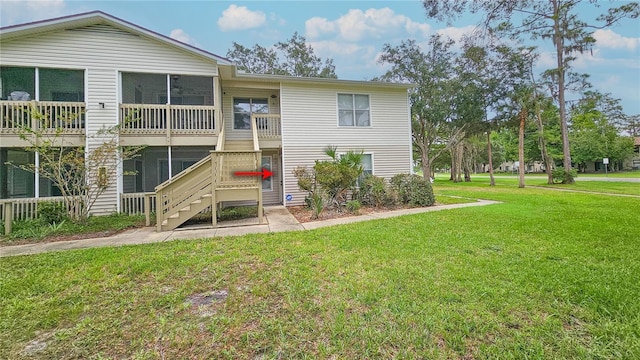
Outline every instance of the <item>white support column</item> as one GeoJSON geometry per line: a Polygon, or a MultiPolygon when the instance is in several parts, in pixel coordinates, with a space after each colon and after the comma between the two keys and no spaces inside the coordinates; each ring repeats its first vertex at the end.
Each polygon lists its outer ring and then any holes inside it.
{"type": "Polygon", "coordinates": [[[171,74],[167,74],[167,89],[166,87],[167,93],[167,104],[171,104],[171,74]]]}
{"type": "Polygon", "coordinates": [[[37,150],[35,153],[35,182],[34,186],[35,198],[39,198],[40,197],[39,192],[40,194],[39,177],[39,170],[40,162],[39,153],[37,150]]]}
{"type": "Polygon", "coordinates": [[[39,80],[40,82],[39,75],[39,68],[36,67],[35,70],[35,92],[34,97],[32,100],[40,101],[40,91],[39,80]]]}

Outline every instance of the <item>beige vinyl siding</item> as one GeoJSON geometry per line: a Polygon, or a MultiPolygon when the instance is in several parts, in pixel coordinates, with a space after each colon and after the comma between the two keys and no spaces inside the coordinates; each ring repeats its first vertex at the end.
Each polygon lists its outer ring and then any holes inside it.
{"type": "Polygon", "coordinates": [[[28,37],[2,41],[0,45],[1,60],[3,65],[63,68],[99,68],[118,69],[122,71],[141,72],[174,73],[213,76],[218,74],[215,61],[197,57],[187,52],[164,44],[157,40],[143,37],[124,32],[109,26],[100,25],[71,30],[64,30],[28,37]]]}
{"type": "Polygon", "coordinates": [[[250,130],[239,130],[233,129],[234,114],[233,103],[233,98],[266,98],[269,102],[269,112],[272,114],[279,114],[280,112],[278,98],[272,99],[270,95],[278,95],[278,90],[270,90],[250,88],[226,88],[223,81],[223,108],[225,128],[225,137],[229,140],[244,140],[251,139],[252,135],[250,130]]]}
{"type": "Polygon", "coordinates": [[[315,160],[329,159],[322,150],[329,145],[337,146],[339,152],[354,150],[373,154],[374,175],[388,178],[398,173],[409,173],[411,169],[411,154],[409,114],[407,93],[406,89],[377,88],[373,86],[312,86],[286,83],[281,86],[281,111],[283,127],[283,145],[285,194],[291,194],[293,198],[287,205],[302,205],[305,195],[297,189],[297,181],[292,173],[296,166],[313,166],[315,160]],[[337,93],[352,94],[369,94],[371,127],[338,127],[337,97],[337,93]]]}
{"type": "MultiPolygon", "coordinates": [[[[0,42],[0,61],[3,66],[13,66],[78,69],[86,71],[86,85],[85,99],[87,106],[86,118],[87,124],[87,144],[89,148],[98,146],[100,139],[95,136],[96,132],[104,126],[108,127],[116,125],[118,121],[118,104],[119,100],[118,87],[120,72],[140,72],[170,74],[217,76],[217,62],[168,45],[154,39],[131,34],[107,25],[95,25],[78,29],[58,31],[0,42]],[[105,109],[98,108],[98,103],[105,103],[105,109]]],[[[117,210],[118,198],[117,187],[114,183],[101,197],[93,207],[94,214],[107,214],[117,210]]]]}

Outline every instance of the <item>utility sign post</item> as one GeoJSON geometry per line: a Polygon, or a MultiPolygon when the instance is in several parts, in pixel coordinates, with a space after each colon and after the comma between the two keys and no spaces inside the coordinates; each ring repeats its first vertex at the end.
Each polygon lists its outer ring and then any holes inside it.
{"type": "Polygon", "coordinates": [[[609,158],[603,158],[603,163],[605,170],[605,176],[607,176],[607,166],[609,163],[609,158]]]}

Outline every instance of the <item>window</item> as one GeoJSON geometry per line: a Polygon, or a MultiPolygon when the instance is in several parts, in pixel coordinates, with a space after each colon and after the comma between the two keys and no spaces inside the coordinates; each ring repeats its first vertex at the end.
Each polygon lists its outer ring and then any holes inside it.
{"type": "MultiPolygon", "coordinates": [[[[261,169],[263,168],[272,171],[272,157],[270,156],[262,156],[262,165],[261,169]]],[[[272,178],[274,177],[270,177],[262,180],[262,189],[266,191],[271,191],[273,190],[272,185],[272,178]]]]}
{"type": "Polygon", "coordinates": [[[363,168],[364,169],[363,174],[373,174],[373,155],[369,153],[370,154],[363,154],[362,160],[362,164],[363,168]]]}
{"type": "Polygon", "coordinates": [[[338,94],[338,119],[339,126],[351,126],[366,127],[370,126],[370,116],[369,95],[345,94],[338,94]]]}
{"type": "Polygon", "coordinates": [[[246,130],[251,129],[251,114],[269,114],[268,100],[266,98],[262,99],[248,98],[234,98],[234,129],[246,130]]]}
{"type": "MultiPolygon", "coordinates": [[[[363,172],[362,175],[358,178],[357,183],[356,185],[359,186],[363,177],[367,174],[373,174],[373,154],[371,153],[365,153],[362,155],[361,164],[363,168],[363,172]]],[[[343,153],[342,153],[338,155],[341,157],[345,154],[343,153]]]]}

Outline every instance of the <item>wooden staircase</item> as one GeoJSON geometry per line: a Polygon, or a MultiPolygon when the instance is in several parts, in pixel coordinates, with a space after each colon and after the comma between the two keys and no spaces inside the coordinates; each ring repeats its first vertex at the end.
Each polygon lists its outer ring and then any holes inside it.
{"type": "Polygon", "coordinates": [[[258,214],[259,222],[263,223],[262,183],[260,177],[238,177],[233,174],[237,171],[260,171],[261,161],[261,154],[258,141],[256,123],[252,120],[252,129],[253,135],[251,140],[240,142],[226,143],[223,124],[220,132],[216,149],[203,159],[155,188],[157,202],[156,213],[156,231],[166,231],[174,229],[204,210],[210,208],[212,213],[212,226],[216,226],[218,205],[223,201],[245,201],[256,200],[258,207],[258,214]],[[230,149],[225,149],[228,144],[230,149]]]}

